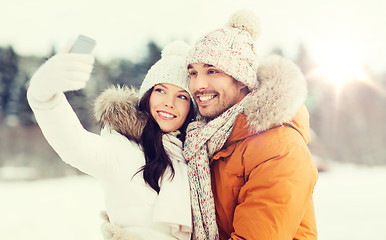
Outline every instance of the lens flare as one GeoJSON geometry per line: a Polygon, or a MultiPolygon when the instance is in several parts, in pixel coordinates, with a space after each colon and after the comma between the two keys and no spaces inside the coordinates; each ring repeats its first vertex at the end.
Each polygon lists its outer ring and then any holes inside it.
{"type": "Polygon", "coordinates": [[[320,46],[315,49],[316,53],[317,66],[313,74],[318,76],[330,83],[334,84],[337,90],[340,91],[343,86],[347,83],[353,81],[358,81],[369,82],[369,78],[366,73],[363,66],[362,59],[360,52],[357,48],[352,47],[349,43],[345,42],[341,42],[339,43],[322,46],[320,46]]]}

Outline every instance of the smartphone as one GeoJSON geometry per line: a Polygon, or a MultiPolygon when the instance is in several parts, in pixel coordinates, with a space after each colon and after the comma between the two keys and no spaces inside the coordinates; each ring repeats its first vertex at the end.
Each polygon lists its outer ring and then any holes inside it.
{"type": "Polygon", "coordinates": [[[75,53],[88,54],[92,52],[94,48],[96,43],[94,39],[88,37],[83,35],[79,35],[77,39],[72,47],[70,51],[71,53],[75,53]]]}

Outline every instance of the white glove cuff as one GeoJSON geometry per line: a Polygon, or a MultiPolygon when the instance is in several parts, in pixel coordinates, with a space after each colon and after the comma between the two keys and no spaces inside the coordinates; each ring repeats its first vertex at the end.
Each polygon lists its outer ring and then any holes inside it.
{"type": "Polygon", "coordinates": [[[29,103],[30,106],[35,109],[39,109],[43,110],[47,109],[51,109],[58,105],[58,104],[64,100],[65,100],[65,96],[64,93],[58,93],[53,96],[53,97],[46,101],[40,101],[35,98],[31,92],[29,88],[27,91],[27,99],[29,103]]]}

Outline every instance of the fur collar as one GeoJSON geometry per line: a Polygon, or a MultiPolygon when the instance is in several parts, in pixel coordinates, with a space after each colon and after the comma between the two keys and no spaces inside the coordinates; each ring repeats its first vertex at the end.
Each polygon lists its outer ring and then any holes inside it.
{"type": "MultiPolygon", "coordinates": [[[[258,69],[258,79],[259,85],[257,90],[245,105],[245,112],[250,130],[254,132],[264,131],[274,126],[290,121],[297,111],[303,104],[306,98],[307,92],[306,82],[299,68],[292,62],[282,57],[274,55],[266,58],[261,61],[258,69]]],[[[138,111],[138,93],[135,89],[126,87],[112,86],[103,92],[96,100],[94,106],[94,115],[97,121],[101,123],[102,127],[108,127],[124,135],[130,139],[138,142],[147,121],[147,116],[142,112],[138,111]]]]}
{"type": "Polygon", "coordinates": [[[147,122],[147,118],[146,114],[138,110],[138,92],[133,88],[113,86],[106,90],[95,100],[94,107],[94,115],[96,119],[102,126],[116,131],[124,135],[131,140],[139,142],[143,129],[147,122]]]}

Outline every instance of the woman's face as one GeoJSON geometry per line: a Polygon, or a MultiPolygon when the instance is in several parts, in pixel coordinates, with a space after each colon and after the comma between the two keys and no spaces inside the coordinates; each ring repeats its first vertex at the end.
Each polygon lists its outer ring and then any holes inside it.
{"type": "Polygon", "coordinates": [[[155,85],[151,94],[149,101],[150,110],[151,114],[158,124],[160,128],[163,132],[171,132],[179,129],[183,124],[189,112],[190,108],[190,95],[183,89],[173,84],[165,83],[155,85]]]}

